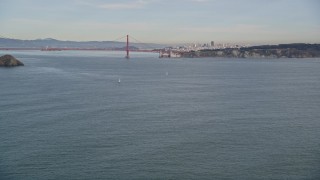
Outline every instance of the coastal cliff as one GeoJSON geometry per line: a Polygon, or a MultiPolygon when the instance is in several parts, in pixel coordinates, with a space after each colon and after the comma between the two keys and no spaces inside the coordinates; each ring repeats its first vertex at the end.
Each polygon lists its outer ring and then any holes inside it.
{"type": "Polygon", "coordinates": [[[190,57],[188,58],[197,57],[218,57],[241,58],[311,58],[320,57],[320,44],[282,44],[278,45],[255,46],[251,47],[244,48],[228,49],[216,49],[210,50],[212,49],[205,50],[185,52],[181,53],[181,57],[190,57]]]}
{"type": "Polygon", "coordinates": [[[0,59],[0,66],[8,67],[19,66],[24,66],[24,64],[11,55],[3,55],[5,56],[1,56],[0,59]]]}

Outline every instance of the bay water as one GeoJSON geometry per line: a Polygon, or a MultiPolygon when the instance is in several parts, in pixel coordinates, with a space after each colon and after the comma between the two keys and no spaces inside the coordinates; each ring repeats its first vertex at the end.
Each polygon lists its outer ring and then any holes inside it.
{"type": "Polygon", "coordinates": [[[0,55],[10,53],[23,62],[26,66],[11,68],[0,68],[0,179],[168,179],[320,179],[320,59],[231,59],[227,58],[159,59],[156,54],[145,54],[133,53],[130,60],[124,59],[124,53],[68,51],[43,52],[39,51],[1,51],[0,55]]]}

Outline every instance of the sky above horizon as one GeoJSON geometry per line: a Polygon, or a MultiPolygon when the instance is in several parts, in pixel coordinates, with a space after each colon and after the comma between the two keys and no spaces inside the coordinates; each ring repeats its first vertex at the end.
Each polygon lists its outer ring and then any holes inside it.
{"type": "Polygon", "coordinates": [[[0,36],[21,39],[55,38],[61,40],[87,41],[91,40],[106,41],[111,41],[127,34],[131,35],[142,42],[171,44],[186,43],[208,43],[212,41],[223,43],[258,44],[300,43],[320,43],[320,0],[314,0],[53,0],[0,0],[0,36]]]}

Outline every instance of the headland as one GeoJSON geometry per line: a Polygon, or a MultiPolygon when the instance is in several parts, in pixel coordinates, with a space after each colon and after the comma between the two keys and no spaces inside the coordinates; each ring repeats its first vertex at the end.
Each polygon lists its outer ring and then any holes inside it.
{"type": "Polygon", "coordinates": [[[196,51],[182,52],[180,54],[181,57],[189,58],[210,57],[216,57],[239,58],[315,58],[320,57],[320,44],[312,44],[296,43],[294,44],[290,44],[268,45],[257,46],[238,48],[214,49],[205,49],[196,51]]]}

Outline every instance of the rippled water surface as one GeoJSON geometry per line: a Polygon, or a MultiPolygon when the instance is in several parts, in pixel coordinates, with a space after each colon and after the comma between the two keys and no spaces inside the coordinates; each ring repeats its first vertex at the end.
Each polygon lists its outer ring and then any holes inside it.
{"type": "Polygon", "coordinates": [[[123,59],[124,54],[100,52],[40,52],[36,51],[6,52],[1,51],[0,55],[11,53],[24,62],[25,67],[7,68],[0,68],[0,179],[320,179],[320,59],[159,59],[153,54],[132,54],[130,60],[123,59]]]}

